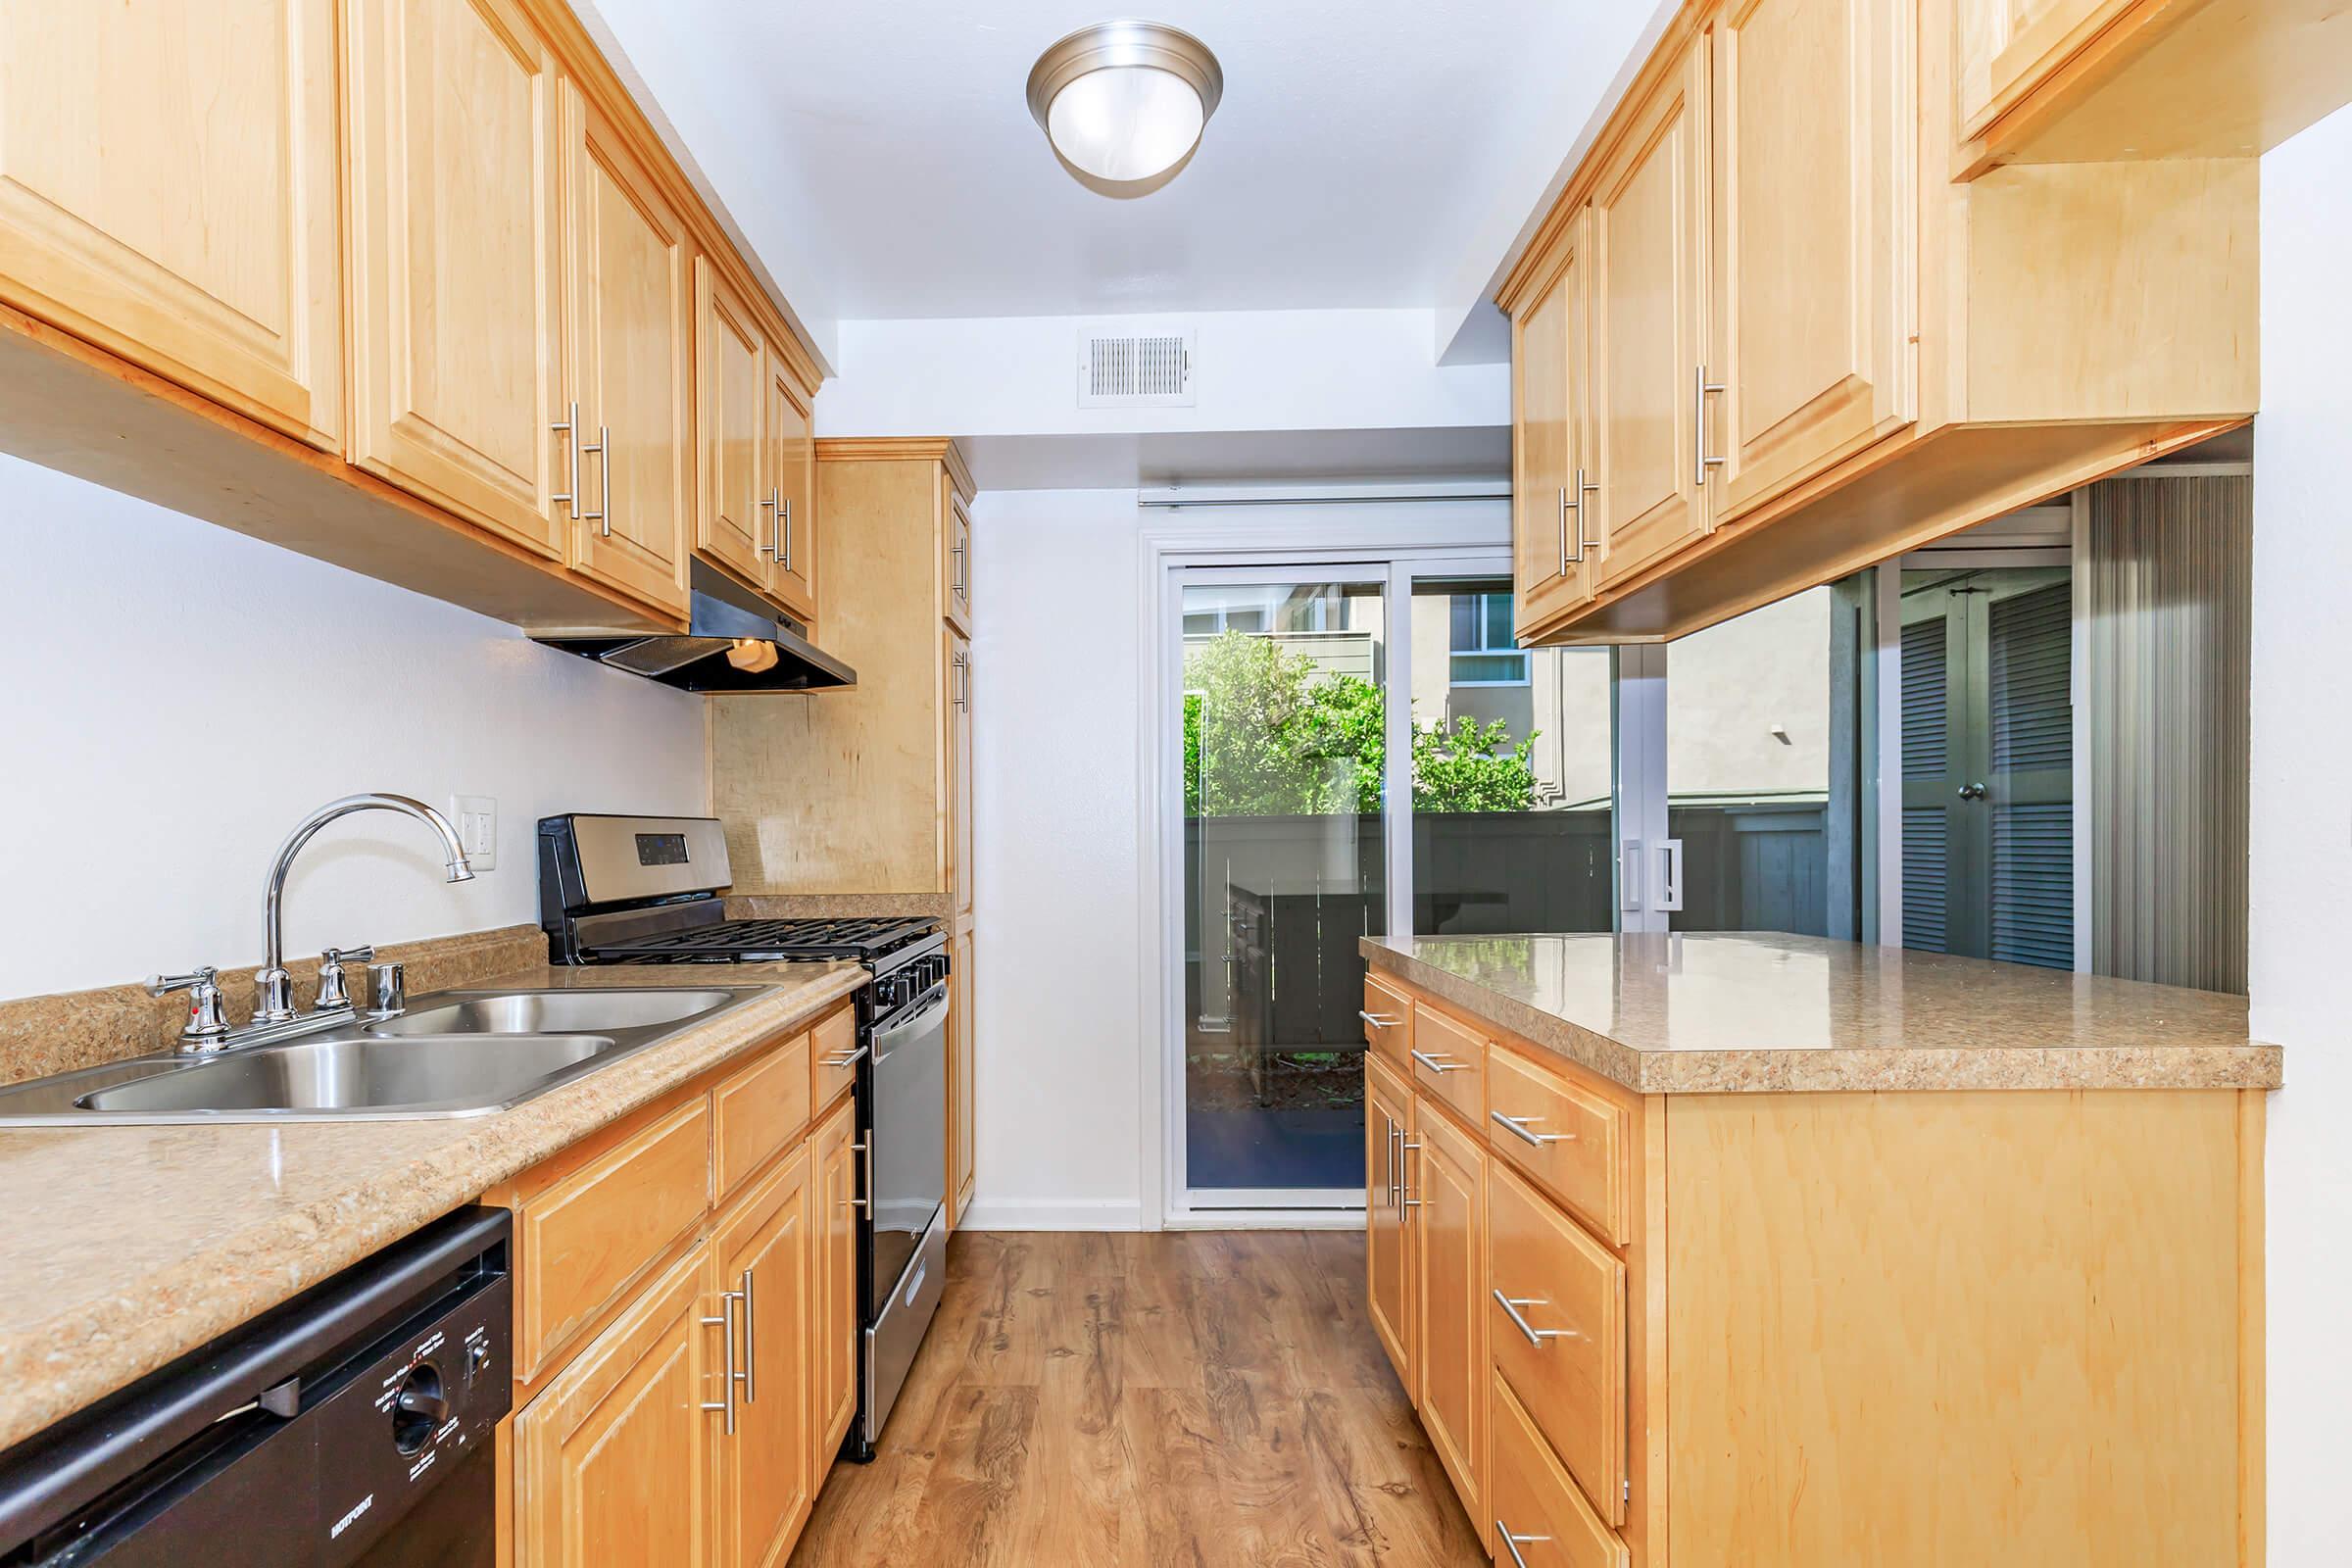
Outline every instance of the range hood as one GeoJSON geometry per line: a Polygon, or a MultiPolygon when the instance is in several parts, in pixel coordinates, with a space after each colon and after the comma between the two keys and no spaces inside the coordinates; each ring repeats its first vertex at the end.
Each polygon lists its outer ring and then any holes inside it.
{"type": "Polygon", "coordinates": [[[808,641],[801,627],[712,567],[697,559],[691,566],[688,631],[683,635],[539,636],[536,641],[673,687],[707,693],[802,692],[853,687],[856,671],[808,641]]]}

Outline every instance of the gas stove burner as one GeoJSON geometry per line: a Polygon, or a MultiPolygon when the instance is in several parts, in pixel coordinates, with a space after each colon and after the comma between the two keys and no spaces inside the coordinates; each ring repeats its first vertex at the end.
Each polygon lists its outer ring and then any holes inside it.
{"type": "Polygon", "coordinates": [[[600,962],[727,962],[854,960],[870,964],[896,951],[935,934],[935,925],[919,919],[874,917],[851,919],[735,919],[665,931],[648,931],[596,942],[590,951],[600,962]]]}

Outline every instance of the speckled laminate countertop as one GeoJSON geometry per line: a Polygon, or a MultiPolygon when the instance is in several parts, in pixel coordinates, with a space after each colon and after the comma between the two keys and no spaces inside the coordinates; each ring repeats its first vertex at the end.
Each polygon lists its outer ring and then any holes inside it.
{"type": "Polygon", "coordinates": [[[282,1301],[717,1064],[806,1020],[866,982],[858,964],[743,964],[684,975],[677,967],[530,968],[476,985],[595,989],[690,983],[773,986],[769,994],[508,1111],[466,1119],[0,1130],[0,1448],[11,1445],[282,1301]]]}
{"type": "Polygon", "coordinates": [[[2283,1070],[2279,1048],[2249,1041],[2245,999],[2061,971],[1775,933],[1604,934],[1362,939],[1368,960],[1471,1014],[1640,1093],[2122,1088],[2278,1088],[2283,1070]]]}

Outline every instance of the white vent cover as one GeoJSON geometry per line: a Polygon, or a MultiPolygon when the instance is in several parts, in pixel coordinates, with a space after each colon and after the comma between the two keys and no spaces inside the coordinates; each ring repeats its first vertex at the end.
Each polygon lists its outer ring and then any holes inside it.
{"type": "Polygon", "coordinates": [[[1078,348],[1077,403],[1079,407],[1194,407],[1194,353],[1197,335],[1191,328],[1176,331],[1116,335],[1092,331],[1081,332],[1078,348]]]}

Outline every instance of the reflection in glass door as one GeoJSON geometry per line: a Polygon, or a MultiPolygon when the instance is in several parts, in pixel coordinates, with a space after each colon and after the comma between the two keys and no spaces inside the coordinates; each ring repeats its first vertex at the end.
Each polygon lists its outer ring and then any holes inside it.
{"type": "Polygon", "coordinates": [[[1384,802],[1390,648],[1385,568],[1361,581],[1233,572],[1188,573],[1182,591],[1182,724],[1185,940],[1183,1186],[1212,1206],[1361,1205],[1364,1174],[1360,937],[1387,930],[1384,802]]]}

